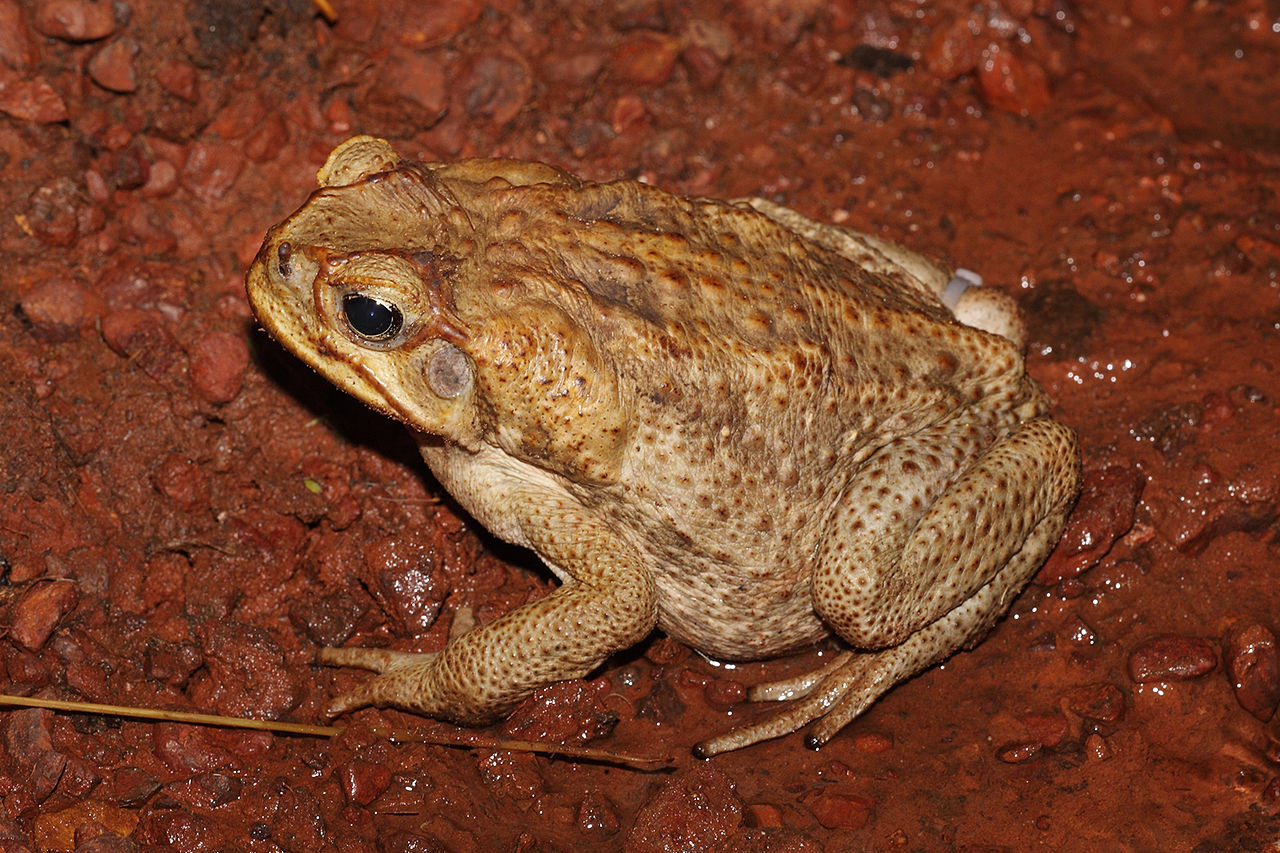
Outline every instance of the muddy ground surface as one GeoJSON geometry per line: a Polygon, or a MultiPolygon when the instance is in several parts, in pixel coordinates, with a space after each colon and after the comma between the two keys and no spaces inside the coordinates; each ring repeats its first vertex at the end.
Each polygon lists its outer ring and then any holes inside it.
{"type": "Polygon", "coordinates": [[[0,1],[0,682],[7,693],[315,722],[327,699],[366,676],[313,665],[320,644],[439,649],[459,612],[486,621],[553,588],[537,559],[498,543],[449,504],[400,430],[332,390],[254,328],[241,279],[266,229],[304,201],[326,151],[355,131],[386,135],[407,155],[428,159],[497,154],[549,161],[592,178],[639,177],[680,193],[764,196],[976,270],[1021,301],[1032,331],[1029,364],[1083,444],[1087,485],[1058,552],[985,642],[893,691],[818,753],[803,748],[800,734],[700,763],[687,752],[695,741],[763,712],[741,701],[745,685],[809,668],[824,651],[726,669],[656,635],[585,681],[545,689],[484,735],[676,757],[664,774],[514,752],[387,742],[374,725],[445,734],[453,728],[395,712],[359,711],[335,740],[30,709],[0,711],[0,850],[1099,850],[1280,850],[1280,668],[1274,632],[1280,627],[1280,458],[1280,126],[1274,106],[1280,36],[1276,7],[1257,1],[1120,0],[1078,8],[1066,0],[615,3],[334,1],[336,23],[299,0],[217,3],[0,1]]]}

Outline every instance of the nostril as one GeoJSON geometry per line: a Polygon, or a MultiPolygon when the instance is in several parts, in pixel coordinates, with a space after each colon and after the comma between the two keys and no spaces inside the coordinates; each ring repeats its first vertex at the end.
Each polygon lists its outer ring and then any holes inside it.
{"type": "Polygon", "coordinates": [[[280,243],[277,250],[278,266],[279,275],[283,278],[288,278],[292,272],[292,247],[288,240],[280,243]]]}

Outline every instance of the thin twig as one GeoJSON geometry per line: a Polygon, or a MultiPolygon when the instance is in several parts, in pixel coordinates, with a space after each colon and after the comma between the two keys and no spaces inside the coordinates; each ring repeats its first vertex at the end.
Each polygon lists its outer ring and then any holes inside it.
{"type": "Polygon", "coordinates": [[[56,710],[178,722],[194,724],[242,728],[312,736],[331,737],[339,734],[344,730],[337,727],[223,716],[219,715],[84,702],[44,699],[0,694],[0,705],[46,708],[56,710]]]}
{"type": "MultiPolygon", "coordinates": [[[[549,744],[535,741],[500,738],[460,730],[455,732],[422,732],[374,725],[368,728],[374,735],[399,743],[422,743],[447,747],[536,753],[547,756],[606,763],[642,771],[664,770],[674,766],[674,757],[646,757],[587,747],[549,744]]],[[[56,700],[0,694],[0,706],[47,708],[53,710],[256,730],[308,736],[333,737],[342,734],[346,729],[339,727],[233,717],[229,716],[87,702],[56,700]]]]}

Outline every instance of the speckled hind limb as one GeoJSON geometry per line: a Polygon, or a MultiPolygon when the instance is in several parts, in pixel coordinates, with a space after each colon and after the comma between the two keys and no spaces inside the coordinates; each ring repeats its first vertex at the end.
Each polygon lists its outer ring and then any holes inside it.
{"type": "MultiPolygon", "coordinates": [[[[1079,487],[1079,461],[1072,432],[1053,421],[1038,419],[1023,424],[995,444],[938,495],[923,489],[927,509],[916,524],[903,525],[897,512],[868,511],[866,500],[852,501],[848,520],[836,521],[867,530],[856,544],[827,553],[813,580],[814,607],[848,643],[866,651],[828,665],[821,680],[803,679],[759,687],[752,698],[785,698],[789,690],[803,697],[779,715],[703,742],[694,751],[705,757],[786,734],[818,719],[806,743],[819,747],[892,686],[983,637],[1052,548],[1079,487]]],[[[912,458],[900,447],[885,457],[899,461],[912,458]]],[[[898,481],[900,496],[915,495],[911,483],[898,481]]],[[[915,439],[926,446],[934,439],[926,435],[915,439]]]]}

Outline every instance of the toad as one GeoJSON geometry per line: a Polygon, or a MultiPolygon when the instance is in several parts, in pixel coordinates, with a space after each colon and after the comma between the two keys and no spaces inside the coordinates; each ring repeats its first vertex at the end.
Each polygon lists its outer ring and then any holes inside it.
{"type": "Polygon", "coordinates": [[[1080,461],[1073,432],[1046,416],[1047,398],[1024,370],[1017,312],[1010,301],[883,239],[816,222],[771,202],[683,198],[635,181],[593,183],[539,163],[480,158],[447,164],[406,162],[383,140],[357,136],[336,148],[318,174],[320,190],[268,235],[246,278],[254,314],[269,333],[337,386],[408,426],[434,476],[476,520],[502,539],[533,550],[562,583],[554,592],[450,640],[438,654],[363,648],[323,648],[320,662],[372,669],[378,675],[332,702],[331,716],[368,705],[392,706],[462,723],[493,722],[541,685],[584,676],[657,629],[715,659],[746,660],[782,655],[835,634],[843,650],[807,676],[755,687],[752,700],[792,699],[780,712],[697,744],[706,757],[809,727],[807,744],[822,745],[892,686],[982,638],[1052,549],[1078,490],[1080,461]]]}

